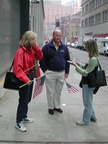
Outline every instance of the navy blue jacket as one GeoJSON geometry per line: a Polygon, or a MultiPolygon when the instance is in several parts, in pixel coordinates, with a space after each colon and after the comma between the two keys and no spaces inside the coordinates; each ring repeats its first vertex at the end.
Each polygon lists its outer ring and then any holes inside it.
{"type": "Polygon", "coordinates": [[[61,42],[60,41],[60,45],[57,51],[53,44],[53,39],[51,42],[46,44],[46,45],[43,46],[42,50],[43,54],[43,58],[40,62],[40,66],[44,73],[47,70],[55,71],[59,72],[65,70],[65,74],[69,74],[69,72],[70,64],[66,62],[68,61],[66,60],[70,60],[70,57],[68,49],[66,45],[61,42]]]}

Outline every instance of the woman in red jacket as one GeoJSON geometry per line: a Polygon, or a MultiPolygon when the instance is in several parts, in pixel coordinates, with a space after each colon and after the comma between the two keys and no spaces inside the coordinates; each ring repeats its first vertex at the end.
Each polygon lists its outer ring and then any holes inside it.
{"type": "MultiPolygon", "coordinates": [[[[34,77],[34,63],[35,59],[37,60],[41,60],[43,56],[41,49],[36,44],[36,33],[35,33],[31,31],[26,31],[28,32],[25,32],[21,39],[19,43],[20,46],[17,51],[14,58],[13,69],[13,71],[15,75],[17,78],[27,84],[26,85],[25,87],[20,88],[19,93],[19,102],[17,110],[16,124],[16,128],[21,131],[26,131],[26,129],[23,123],[26,122],[33,122],[33,119],[28,117],[27,115],[28,109],[28,104],[31,100],[32,91],[33,85],[32,81],[34,77]]],[[[40,76],[40,70],[38,66],[38,76],[40,76]]]]}

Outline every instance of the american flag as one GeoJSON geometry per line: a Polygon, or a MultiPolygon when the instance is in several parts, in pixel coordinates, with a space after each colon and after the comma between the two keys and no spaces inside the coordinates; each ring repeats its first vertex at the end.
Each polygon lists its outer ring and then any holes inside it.
{"type": "Polygon", "coordinates": [[[70,93],[76,93],[78,90],[77,89],[66,82],[66,84],[67,88],[70,93]]]}
{"type": "Polygon", "coordinates": [[[35,78],[33,85],[32,98],[34,98],[40,94],[42,92],[44,84],[45,78],[45,76],[43,76],[37,79],[35,78]]]}

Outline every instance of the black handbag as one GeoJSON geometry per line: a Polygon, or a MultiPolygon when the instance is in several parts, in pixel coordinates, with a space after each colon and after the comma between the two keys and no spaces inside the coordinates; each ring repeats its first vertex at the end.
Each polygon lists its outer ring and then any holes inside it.
{"type": "Polygon", "coordinates": [[[12,64],[9,70],[6,74],[3,87],[7,89],[15,90],[19,90],[19,87],[25,83],[21,81],[17,78],[16,77],[13,72],[11,72],[12,67],[13,63],[12,61],[12,64]]]}
{"type": "Polygon", "coordinates": [[[102,69],[98,59],[97,58],[99,66],[99,70],[97,70],[96,74],[93,72],[89,73],[88,76],[88,86],[91,87],[97,87],[106,86],[107,84],[105,75],[105,71],[103,70],[102,69]]]}

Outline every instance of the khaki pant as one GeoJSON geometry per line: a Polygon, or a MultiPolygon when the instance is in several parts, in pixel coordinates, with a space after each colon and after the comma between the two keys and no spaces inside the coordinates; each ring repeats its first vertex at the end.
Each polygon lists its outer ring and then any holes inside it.
{"type": "Polygon", "coordinates": [[[60,108],[60,104],[61,92],[63,87],[64,81],[64,71],[60,72],[49,71],[49,69],[46,73],[46,77],[45,81],[46,85],[46,91],[47,95],[48,107],[50,109],[56,108],[60,108]]]}

